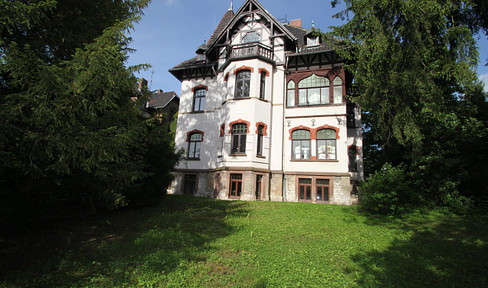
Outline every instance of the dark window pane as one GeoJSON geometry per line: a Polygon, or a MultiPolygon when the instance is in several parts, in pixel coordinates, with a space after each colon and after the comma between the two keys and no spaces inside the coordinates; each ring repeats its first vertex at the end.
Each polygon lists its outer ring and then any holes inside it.
{"type": "Polygon", "coordinates": [[[246,135],[240,135],[240,145],[239,152],[240,152],[244,153],[246,149],[246,135]]]}

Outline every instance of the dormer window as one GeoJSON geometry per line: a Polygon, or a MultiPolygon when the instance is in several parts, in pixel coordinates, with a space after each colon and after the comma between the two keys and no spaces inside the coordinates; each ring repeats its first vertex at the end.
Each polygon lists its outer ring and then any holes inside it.
{"type": "Polygon", "coordinates": [[[243,36],[242,40],[242,44],[250,43],[255,42],[259,42],[260,40],[260,36],[257,32],[253,31],[252,32],[248,32],[243,36]]]}
{"type": "Polygon", "coordinates": [[[319,45],[319,38],[317,37],[307,37],[307,46],[315,46],[319,45]]]}
{"type": "Polygon", "coordinates": [[[206,59],[206,54],[207,48],[206,41],[204,41],[204,43],[198,47],[198,49],[196,51],[197,57],[197,61],[205,61],[206,59]]]}
{"type": "Polygon", "coordinates": [[[197,61],[202,61],[206,60],[206,57],[204,53],[200,53],[202,54],[197,54],[197,61]]]}

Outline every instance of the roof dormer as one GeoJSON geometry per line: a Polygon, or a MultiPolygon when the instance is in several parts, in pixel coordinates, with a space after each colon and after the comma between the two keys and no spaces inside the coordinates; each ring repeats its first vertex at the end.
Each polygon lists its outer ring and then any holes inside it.
{"type": "Polygon", "coordinates": [[[206,55],[207,47],[206,40],[204,40],[204,43],[198,47],[196,51],[197,57],[197,61],[205,61],[206,59],[206,55]]]}
{"type": "Polygon", "coordinates": [[[315,29],[314,22],[312,22],[312,28],[306,31],[308,32],[305,34],[306,42],[306,46],[311,47],[320,45],[320,36],[319,38],[320,30],[316,28],[315,29]]]}

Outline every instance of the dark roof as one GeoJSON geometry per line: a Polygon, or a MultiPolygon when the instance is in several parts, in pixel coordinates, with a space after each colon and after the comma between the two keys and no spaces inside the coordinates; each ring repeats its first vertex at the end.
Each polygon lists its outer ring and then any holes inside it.
{"type": "Polygon", "coordinates": [[[215,42],[220,34],[225,28],[230,21],[231,21],[234,16],[234,14],[233,10],[229,9],[224,15],[221,20],[217,27],[214,31],[210,38],[209,38],[207,47],[208,47],[212,46],[213,42],[215,42]]]}
{"type": "MultiPolygon", "coordinates": [[[[197,52],[200,50],[206,51],[208,47],[210,47],[220,34],[225,28],[232,19],[234,17],[234,13],[232,9],[228,9],[222,18],[220,22],[209,39],[207,43],[201,45],[197,48],[197,52]]],[[[205,64],[205,61],[197,61],[197,57],[196,57],[189,59],[182,62],[174,67],[170,69],[170,71],[176,69],[190,67],[205,64]]]]}
{"type": "Polygon", "coordinates": [[[174,91],[169,91],[171,92],[166,92],[156,93],[152,94],[149,98],[149,100],[146,105],[146,108],[150,108],[155,109],[162,108],[166,107],[175,97],[179,102],[179,99],[174,91]]]}
{"type": "Polygon", "coordinates": [[[314,27],[310,29],[306,29],[290,25],[284,25],[292,34],[294,34],[297,39],[299,48],[299,54],[312,53],[320,52],[329,51],[334,49],[334,43],[330,42],[325,43],[321,42],[319,46],[309,46],[311,47],[306,46],[306,36],[316,31],[319,32],[319,30],[314,27]]]}
{"type": "Polygon", "coordinates": [[[300,47],[306,46],[305,45],[305,37],[307,33],[307,29],[302,28],[290,25],[286,24],[288,25],[284,25],[296,38],[300,47]]]}

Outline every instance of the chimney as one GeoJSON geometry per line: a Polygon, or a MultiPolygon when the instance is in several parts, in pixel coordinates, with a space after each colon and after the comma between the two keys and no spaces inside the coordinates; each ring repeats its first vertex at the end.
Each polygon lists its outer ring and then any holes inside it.
{"type": "Polygon", "coordinates": [[[147,88],[148,82],[146,79],[142,78],[140,78],[137,85],[138,91],[141,91],[143,87],[144,88],[147,88]]]}
{"type": "Polygon", "coordinates": [[[156,92],[159,93],[163,93],[163,90],[161,89],[157,89],[156,92]]]}
{"type": "Polygon", "coordinates": [[[301,28],[302,26],[302,20],[300,19],[295,19],[297,20],[292,20],[290,21],[290,25],[296,27],[301,28]]]}

